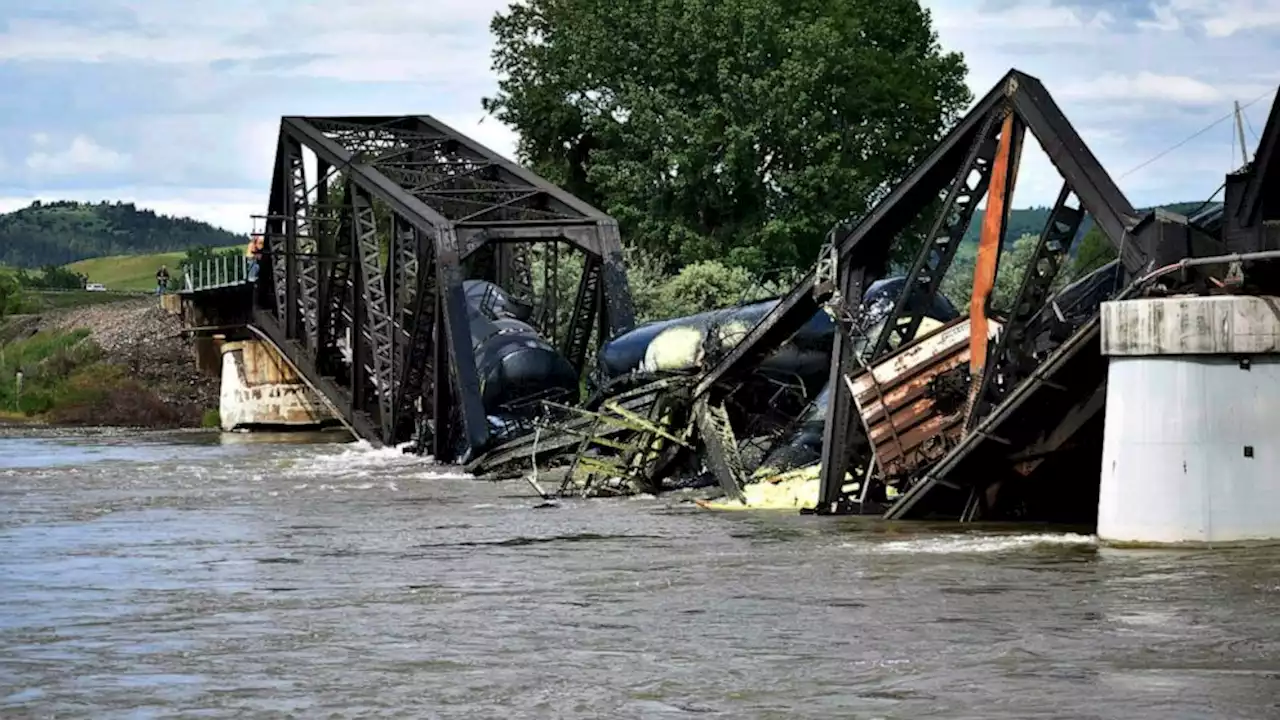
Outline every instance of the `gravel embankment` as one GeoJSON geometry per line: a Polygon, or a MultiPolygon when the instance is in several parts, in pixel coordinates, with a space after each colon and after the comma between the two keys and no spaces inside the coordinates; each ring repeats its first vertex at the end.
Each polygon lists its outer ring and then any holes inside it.
{"type": "Polygon", "coordinates": [[[127,366],[131,376],[150,389],[165,403],[172,406],[214,408],[218,407],[219,379],[201,375],[196,368],[192,340],[183,334],[180,319],[164,311],[154,297],[47,312],[41,316],[40,327],[44,329],[89,329],[93,340],[105,351],[107,361],[127,366]]]}

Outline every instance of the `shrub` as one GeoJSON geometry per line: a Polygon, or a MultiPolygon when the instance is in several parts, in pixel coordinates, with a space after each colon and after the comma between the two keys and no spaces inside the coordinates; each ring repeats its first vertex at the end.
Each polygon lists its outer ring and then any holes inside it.
{"type": "Polygon", "coordinates": [[[45,412],[56,403],[66,381],[78,368],[94,362],[101,357],[101,349],[88,338],[89,330],[76,330],[71,332],[43,331],[0,347],[0,409],[16,411],[29,415],[45,412]],[[21,371],[21,382],[17,379],[21,371]]]}

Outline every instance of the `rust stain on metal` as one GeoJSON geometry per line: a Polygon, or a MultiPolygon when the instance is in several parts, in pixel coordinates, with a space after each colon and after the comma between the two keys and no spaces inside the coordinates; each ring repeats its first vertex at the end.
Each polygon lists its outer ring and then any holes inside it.
{"type": "Polygon", "coordinates": [[[1002,241],[1002,236],[1009,209],[1007,203],[1013,188],[1005,186],[1009,178],[1009,170],[1013,148],[1014,115],[1010,112],[1004,119],[987,198],[988,204],[983,221],[975,265],[970,306],[970,317],[972,321],[972,336],[969,349],[972,375],[979,376],[985,366],[987,347],[987,313],[992,290],[995,282],[1002,241]]]}
{"type": "MultiPolygon", "coordinates": [[[[887,477],[913,471],[920,465],[932,460],[963,432],[964,401],[962,395],[952,407],[941,407],[930,388],[938,377],[967,365],[970,359],[970,319],[962,316],[907,345],[889,357],[852,379],[851,384],[862,421],[875,452],[878,465],[887,477]]],[[[1000,325],[993,321],[987,327],[988,334],[995,335],[1000,325]]]]}

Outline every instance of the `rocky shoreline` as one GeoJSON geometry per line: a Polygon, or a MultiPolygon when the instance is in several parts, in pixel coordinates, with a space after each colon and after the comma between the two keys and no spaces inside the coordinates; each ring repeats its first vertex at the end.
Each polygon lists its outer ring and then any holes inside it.
{"type": "Polygon", "coordinates": [[[44,331],[69,332],[81,329],[89,331],[86,339],[101,349],[102,374],[116,374],[118,378],[104,385],[93,401],[59,408],[28,420],[46,424],[74,426],[121,426],[159,429],[200,427],[218,406],[219,378],[202,375],[195,366],[192,338],[183,333],[180,319],[164,311],[154,296],[6,318],[0,331],[0,346],[44,331]]]}

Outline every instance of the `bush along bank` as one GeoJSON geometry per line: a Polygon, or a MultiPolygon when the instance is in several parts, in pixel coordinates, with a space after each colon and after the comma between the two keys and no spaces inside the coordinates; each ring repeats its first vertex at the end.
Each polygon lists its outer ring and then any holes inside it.
{"type": "Polygon", "coordinates": [[[0,346],[0,413],[9,420],[23,420],[73,426],[113,426],[159,428],[200,427],[203,410],[199,406],[167,403],[151,388],[144,385],[124,365],[112,361],[85,329],[60,330],[46,329],[0,346]]]}

